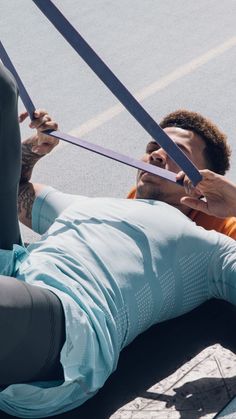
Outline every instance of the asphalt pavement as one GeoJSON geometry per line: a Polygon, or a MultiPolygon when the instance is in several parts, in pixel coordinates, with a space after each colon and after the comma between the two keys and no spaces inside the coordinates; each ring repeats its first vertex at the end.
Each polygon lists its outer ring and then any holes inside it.
{"type": "MultiPolygon", "coordinates": [[[[157,121],[167,113],[180,108],[185,108],[199,112],[215,121],[227,134],[233,151],[230,178],[236,182],[236,102],[235,97],[236,75],[236,0],[174,0],[55,0],[55,3],[113,71],[157,121]]],[[[136,121],[122,108],[114,97],[40,12],[31,0],[0,0],[0,38],[16,66],[36,106],[45,108],[58,121],[61,130],[77,135],[84,139],[137,158],[142,155],[149,136],[136,121]]],[[[192,328],[192,314],[182,320],[175,320],[166,327],[158,325],[158,339],[153,347],[155,329],[150,332],[150,336],[133,344],[135,348],[128,349],[121,357],[121,367],[113,378],[114,386],[109,388],[109,383],[96,399],[81,409],[80,417],[92,419],[91,412],[97,405],[103,413],[101,417],[107,418],[146,389],[174,371],[188,359],[192,359],[200,350],[199,343],[202,338],[202,348],[220,342],[218,338],[207,338],[215,326],[215,333],[225,331],[226,335],[221,343],[235,352],[236,346],[232,331],[226,332],[233,314],[224,310],[225,322],[217,328],[215,321],[215,311],[211,308],[212,317],[208,317],[209,309],[200,308],[192,328]],[[132,353],[136,353],[141,364],[132,366],[127,385],[127,373],[132,353]],[[166,353],[167,349],[169,354],[164,364],[158,361],[158,354],[166,353]],[[149,352],[145,352],[145,348],[152,348],[152,357],[149,362],[149,352]],[[173,345],[180,355],[171,356],[173,345]],[[176,329],[180,332],[176,342],[175,336],[176,329]],[[142,377],[138,371],[143,364],[142,377]],[[139,376],[131,380],[136,371],[139,376]],[[198,338],[197,331],[204,334],[198,338]],[[191,339],[184,340],[191,333],[191,339]]],[[[109,196],[124,197],[135,181],[136,170],[62,142],[54,152],[40,161],[34,169],[33,181],[51,185],[66,192],[92,196],[109,196]]],[[[36,240],[38,236],[23,228],[24,241],[36,240]]],[[[32,133],[25,122],[22,126],[22,139],[32,133]]],[[[216,309],[219,325],[222,318],[221,307],[216,309]]],[[[196,414],[194,418],[211,417],[216,410],[212,407],[211,416],[196,414]]],[[[136,417],[134,412],[133,416],[128,416],[128,411],[119,417],[136,417]]],[[[76,412],[63,417],[78,417],[76,412]]],[[[167,418],[165,409],[161,418],[167,418]]],[[[24,109],[20,101],[19,111],[24,109]]]]}
{"type": "MultiPolygon", "coordinates": [[[[230,178],[236,181],[236,164],[235,127],[236,103],[235,99],[236,65],[236,1],[200,0],[196,2],[192,0],[144,0],[115,0],[56,0],[55,3],[113,71],[157,121],[168,112],[181,108],[185,108],[200,112],[212,119],[227,133],[233,149],[233,160],[230,178]]],[[[45,108],[59,123],[61,130],[74,133],[82,138],[137,158],[142,155],[148,135],[136,121],[119,105],[117,100],[87,66],[41,13],[31,0],[0,0],[0,37],[17,68],[36,106],[45,108]]],[[[135,180],[135,170],[78,148],[64,143],[52,154],[39,162],[35,168],[33,180],[51,185],[69,193],[91,195],[124,197],[135,180]]],[[[26,122],[22,127],[22,139],[31,134],[26,122]]],[[[24,231],[25,241],[33,240],[34,236],[28,231],[24,231]]]]}

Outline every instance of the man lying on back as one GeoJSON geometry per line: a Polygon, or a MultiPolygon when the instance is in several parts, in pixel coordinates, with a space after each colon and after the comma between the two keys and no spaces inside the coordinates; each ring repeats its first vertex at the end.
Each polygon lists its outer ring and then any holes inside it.
{"type": "MultiPolygon", "coordinates": [[[[34,418],[59,414],[79,406],[99,390],[111,373],[116,369],[120,351],[138,335],[154,324],[186,313],[214,296],[236,304],[236,242],[225,235],[199,228],[180,211],[164,202],[148,199],[91,198],[65,194],[47,185],[36,185],[29,182],[32,162],[52,147],[47,138],[37,138],[30,153],[25,143],[24,150],[24,168],[21,172],[21,195],[26,199],[20,203],[20,212],[37,233],[46,233],[37,241],[29,245],[27,249],[22,246],[17,217],[17,194],[20,177],[21,151],[17,112],[17,90],[13,77],[0,65],[0,284],[0,409],[17,417],[34,418]]],[[[47,114],[39,112],[34,123],[41,129],[51,128],[54,123],[47,114]]]]}

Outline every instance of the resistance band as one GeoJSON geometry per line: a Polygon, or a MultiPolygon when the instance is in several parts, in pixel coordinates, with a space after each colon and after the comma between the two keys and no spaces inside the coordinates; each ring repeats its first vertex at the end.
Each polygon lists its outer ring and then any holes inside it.
{"type": "Polygon", "coordinates": [[[195,187],[202,178],[199,172],[195,166],[147,112],[134,97],[96,53],[88,44],[84,39],[63,15],[51,0],[32,0],[56,28],[89,66],[123,105],[139,123],[151,136],[167,153],[189,177],[195,187]]]}
{"type": "MultiPolygon", "coordinates": [[[[119,153],[114,151],[78,138],[64,133],[60,131],[44,131],[49,135],[56,138],[61,139],[65,141],[96,153],[111,159],[141,170],[158,176],[173,182],[181,184],[183,183],[180,181],[176,181],[176,174],[172,172],[144,162],[138,160],[119,153]]],[[[3,45],[0,40],[0,58],[4,64],[14,76],[18,85],[19,91],[20,96],[25,107],[28,112],[32,121],[34,119],[34,115],[35,107],[23,83],[18,74],[3,45]]]]}

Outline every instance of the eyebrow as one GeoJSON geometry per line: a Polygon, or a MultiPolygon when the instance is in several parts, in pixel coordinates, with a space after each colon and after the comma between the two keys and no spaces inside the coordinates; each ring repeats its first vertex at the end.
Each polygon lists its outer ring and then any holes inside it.
{"type": "Polygon", "coordinates": [[[188,154],[190,154],[190,152],[188,148],[184,145],[181,144],[177,142],[174,143],[182,150],[188,154]]]}
{"type": "MultiPolygon", "coordinates": [[[[190,154],[189,149],[184,145],[174,141],[175,140],[173,140],[178,147],[185,152],[185,153],[190,154]]],[[[149,148],[147,147],[152,145],[157,147],[155,148],[160,148],[160,145],[155,141],[149,141],[146,146],[146,149],[149,148]]]]}
{"type": "Polygon", "coordinates": [[[155,141],[149,141],[146,145],[146,147],[151,146],[149,145],[154,145],[158,147],[160,147],[159,144],[155,141]]]}

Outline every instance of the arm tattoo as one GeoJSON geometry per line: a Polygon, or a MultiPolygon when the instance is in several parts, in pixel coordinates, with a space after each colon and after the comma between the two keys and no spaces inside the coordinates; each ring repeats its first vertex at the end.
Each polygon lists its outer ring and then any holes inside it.
{"type": "Polygon", "coordinates": [[[18,215],[21,222],[31,228],[32,220],[32,210],[35,198],[35,192],[33,184],[29,182],[34,167],[37,162],[42,156],[32,152],[32,147],[35,143],[35,137],[31,137],[22,143],[22,157],[21,176],[19,185],[18,198],[18,215]]]}
{"type": "Polygon", "coordinates": [[[32,146],[34,145],[34,141],[33,138],[31,138],[22,143],[22,162],[21,173],[20,184],[23,183],[27,182],[30,180],[32,173],[34,167],[37,162],[42,156],[32,152],[32,146]]]}
{"type": "Polygon", "coordinates": [[[18,202],[18,212],[20,221],[24,222],[27,226],[31,227],[32,219],[32,210],[35,198],[35,193],[33,185],[29,182],[24,182],[26,183],[22,183],[19,185],[18,202]]]}

